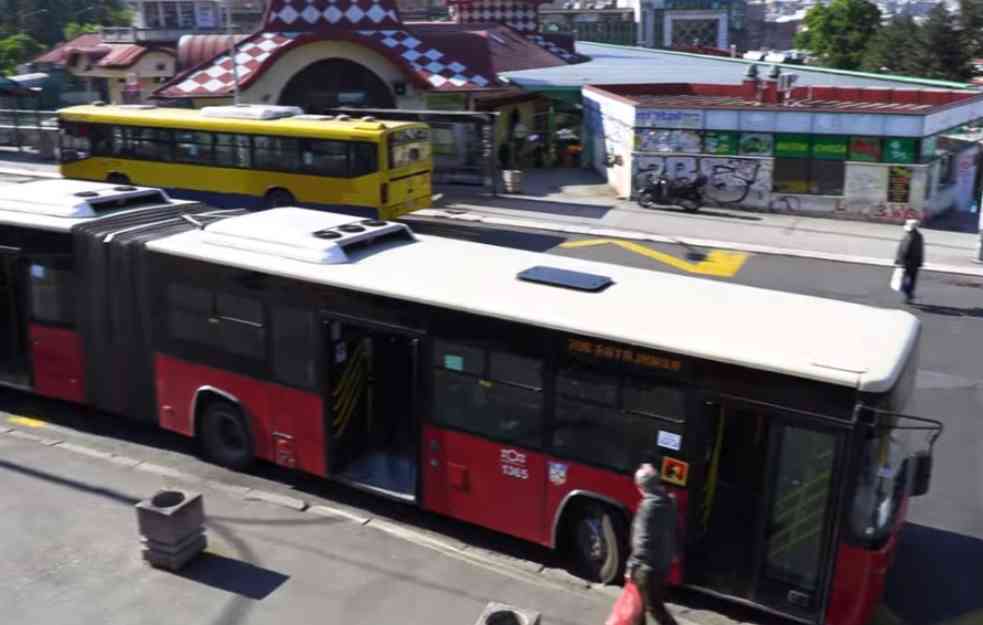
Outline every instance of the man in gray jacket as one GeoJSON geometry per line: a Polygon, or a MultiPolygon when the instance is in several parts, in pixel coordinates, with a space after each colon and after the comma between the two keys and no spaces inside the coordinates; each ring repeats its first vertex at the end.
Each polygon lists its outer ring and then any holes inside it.
{"type": "Polygon", "coordinates": [[[675,549],[676,520],[677,516],[675,501],[661,484],[659,474],[653,465],[645,463],[635,472],[635,482],[641,493],[642,498],[632,523],[631,554],[627,564],[627,577],[634,581],[644,599],[646,610],[661,625],[678,625],[665,606],[665,579],[669,573],[675,549]]]}

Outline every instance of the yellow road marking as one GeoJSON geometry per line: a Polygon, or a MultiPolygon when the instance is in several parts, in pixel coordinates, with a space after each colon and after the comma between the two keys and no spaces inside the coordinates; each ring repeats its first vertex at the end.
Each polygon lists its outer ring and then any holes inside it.
{"type": "Polygon", "coordinates": [[[741,269],[749,255],[741,252],[732,252],[721,250],[710,250],[704,260],[696,262],[692,262],[681,259],[669,254],[652,249],[642,244],[633,242],[613,239],[588,239],[584,240],[572,241],[561,244],[560,248],[573,249],[611,244],[652,259],[682,271],[695,274],[722,277],[732,277],[741,269]]]}
{"type": "Polygon", "coordinates": [[[42,428],[47,427],[47,423],[43,421],[26,417],[15,416],[7,418],[9,423],[35,428],[42,428]]]}

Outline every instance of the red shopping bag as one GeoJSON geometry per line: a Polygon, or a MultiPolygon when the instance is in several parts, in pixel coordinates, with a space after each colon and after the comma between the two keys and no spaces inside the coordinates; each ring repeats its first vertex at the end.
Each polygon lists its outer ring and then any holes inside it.
{"type": "Polygon", "coordinates": [[[639,589],[633,581],[626,580],[623,590],[615,602],[605,625],[645,625],[644,604],[639,589]]]}

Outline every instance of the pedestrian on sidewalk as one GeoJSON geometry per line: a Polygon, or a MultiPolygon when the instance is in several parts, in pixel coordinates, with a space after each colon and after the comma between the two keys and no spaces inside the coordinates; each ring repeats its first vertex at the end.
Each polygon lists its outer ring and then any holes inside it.
{"type": "Polygon", "coordinates": [[[896,256],[895,265],[904,268],[901,289],[908,303],[915,299],[915,291],[918,273],[924,261],[924,246],[923,237],[918,228],[919,222],[913,219],[908,219],[904,226],[905,234],[899,245],[896,256]]]}
{"type": "Polygon", "coordinates": [[[631,554],[627,564],[627,578],[635,583],[643,599],[646,611],[661,625],[679,625],[665,606],[665,581],[670,569],[675,549],[676,517],[676,506],[674,500],[661,483],[658,471],[652,464],[643,463],[635,473],[635,482],[642,496],[632,527],[631,554]]]}

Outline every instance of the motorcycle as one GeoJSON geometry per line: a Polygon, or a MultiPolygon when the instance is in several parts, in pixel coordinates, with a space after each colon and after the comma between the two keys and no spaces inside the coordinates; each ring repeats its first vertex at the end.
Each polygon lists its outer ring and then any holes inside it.
{"type": "Polygon", "coordinates": [[[704,174],[698,174],[694,179],[684,178],[671,179],[663,173],[656,178],[650,174],[644,188],[639,192],[638,203],[643,208],[652,208],[658,205],[677,205],[687,212],[697,212],[704,202],[704,190],[708,180],[704,174]]]}

